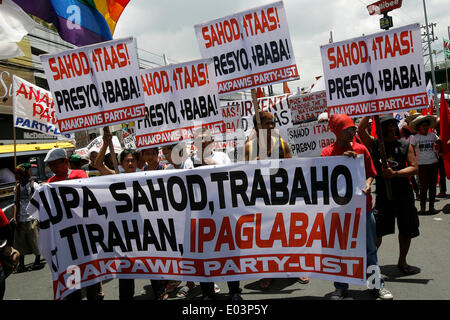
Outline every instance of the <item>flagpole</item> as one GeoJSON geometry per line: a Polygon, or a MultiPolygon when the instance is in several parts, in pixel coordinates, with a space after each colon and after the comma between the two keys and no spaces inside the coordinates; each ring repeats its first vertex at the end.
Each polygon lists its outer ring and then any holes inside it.
{"type": "MultiPolygon", "coordinates": [[[[110,151],[111,159],[113,163],[114,169],[116,174],[119,174],[120,172],[119,170],[116,156],[112,139],[111,139],[109,143],[109,147],[110,151]]],[[[108,126],[105,126],[104,129],[103,128],[105,134],[111,134],[108,126]]]]}
{"type": "MultiPolygon", "coordinates": [[[[254,88],[251,89],[251,94],[254,107],[254,110],[256,118],[257,124],[257,128],[255,128],[255,130],[258,129],[259,133],[261,129],[262,129],[260,115],[260,111],[257,96],[256,89],[254,88]]],[[[260,155],[261,157],[261,154],[267,155],[267,150],[265,150],[263,154],[262,151],[265,146],[265,144],[263,141],[264,138],[263,137],[259,137],[258,141],[259,141],[260,155]]]]}
{"type": "Polygon", "coordinates": [[[435,93],[434,102],[433,100],[434,105],[436,108],[437,113],[439,113],[439,104],[437,101],[437,95],[436,86],[435,73],[433,59],[431,50],[430,35],[429,30],[427,13],[425,0],[423,0],[424,15],[425,17],[426,31],[428,48],[430,59],[431,70],[431,74],[433,90],[435,93]]]}
{"type": "Polygon", "coordinates": [[[446,83],[446,91],[448,91],[448,75],[447,62],[447,58],[445,55],[445,67],[446,83]]]}

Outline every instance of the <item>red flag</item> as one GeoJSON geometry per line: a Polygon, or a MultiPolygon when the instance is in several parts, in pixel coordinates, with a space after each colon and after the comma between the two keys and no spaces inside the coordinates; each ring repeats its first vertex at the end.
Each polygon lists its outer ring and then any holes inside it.
{"type": "Polygon", "coordinates": [[[257,98],[261,98],[265,97],[265,95],[261,88],[259,86],[257,89],[256,96],[257,98]]]}
{"type": "Polygon", "coordinates": [[[370,135],[375,138],[377,138],[378,137],[376,131],[376,125],[374,115],[372,118],[372,125],[370,135]]]}
{"type": "Polygon", "coordinates": [[[425,115],[423,116],[429,115],[429,108],[424,108],[422,109],[421,110],[421,115],[425,115]]]}
{"type": "Polygon", "coordinates": [[[283,85],[283,93],[286,94],[290,94],[291,92],[287,84],[287,82],[284,82],[283,85]]]}
{"type": "Polygon", "coordinates": [[[446,99],[445,101],[444,91],[445,90],[441,89],[440,113],[440,139],[442,143],[442,152],[444,163],[446,175],[447,179],[450,179],[450,147],[447,143],[450,138],[450,116],[449,109],[446,99]]]}

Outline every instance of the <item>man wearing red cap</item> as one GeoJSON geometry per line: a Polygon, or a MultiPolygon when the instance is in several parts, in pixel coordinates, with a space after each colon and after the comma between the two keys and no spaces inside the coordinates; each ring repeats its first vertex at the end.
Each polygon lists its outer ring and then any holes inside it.
{"type": "MultiPolygon", "coordinates": [[[[366,220],[366,234],[367,256],[367,265],[378,268],[376,241],[376,227],[372,209],[371,185],[376,175],[376,170],[369,152],[365,146],[356,142],[355,138],[356,128],[352,119],[344,114],[330,116],[329,123],[330,130],[336,135],[336,142],[322,149],[321,157],[345,155],[351,157],[356,158],[358,154],[362,154],[364,158],[366,177],[366,187],[362,191],[366,196],[366,211],[367,215],[366,220]]],[[[380,285],[374,289],[374,293],[382,300],[393,299],[392,295],[388,290],[384,288],[384,282],[380,275],[380,272],[375,271],[376,280],[380,285]]],[[[334,285],[336,289],[331,295],[331,299],[336,300],[345,298],[348,294],[348,283],[343,283],[335,282],[334,285]]]]}

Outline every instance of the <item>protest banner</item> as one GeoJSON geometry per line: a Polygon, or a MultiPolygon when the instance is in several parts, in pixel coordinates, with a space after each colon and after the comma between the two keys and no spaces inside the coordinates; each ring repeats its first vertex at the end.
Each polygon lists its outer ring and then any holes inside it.
{"type": "MultiPolygon", "coordinates": [[[[88,144],[86,148],[89,150],[95,147],[99,149],[103,146],[103,136],[99,136],[93,140],[88,144]]],[[[112,142],[114,149],[115,153],[119,154],[122,150],[122,146],[117,136],[112,136],[112,142]]],[[[107,154],[109,149],[109,147],[106,152],[107,154]]]]}
{"type": "MultiPolygon", "coordinates": [[[[253,124],[254,106],[252,100],[238,100],[236,101],[223,101],[221,106],[223,119],[226,124],[228,133],[232,133],[239,129],[244,130],[246,139],[254,128],[253,124]]],[[[287,132],[288,128],[292,126],[291,113],[289,108],[288,99],[291,94],[283,94],[281,95],[264,97],[257,99],[261,111],[267,111],[273,114],[274,116],[275,129],[277,129],[283,139],[287,140],[288,134],[287,132]]]]}
{"type": "Polygon", "coordinates": [[[446,39],[443,39],[444,53],[446,63],[448,61],[450,61],[450,41],[446,39]]]}
{"type": "Polygon", "coordinates": [[[139,65],[133,38],[126,38],[99,43],[54,54],[46,54],[40,56],[49,86],[55,101],[58,122],[61,132],[73,132],[127,122],[133,119],[139,119],[144,117],[144,98],[141,92],[141,85],[139,77],[139,65]]]}
{"type": "Polygon", "coordinates": [[[195,25],[195,30],[200,51],[203,58],[213,58],[215,74],[216,74],[219,94],[223,94],[285,81],[299,79],[299,74],[295,60],[294,54],[289,32],[284,4],[280,1],[201,24],[195,25]]]}
{"type": "Polygon", "coordinates": [[[316,121],[304,124],[298,125],[288,129],[288,139],[291,152],[294,157],[320,157],[322,149],[335,142],[336,136],[329,128],[328,122],[319,123],[316,121]]]}
{"type": "Polygon", "coordinates": [[[216,79],[214,75],[212,59],[202,59],[179,64],[174,64],[158,68],[147,69],[141,71],[141,77],[145,99],[145,118],[135,122],[136,136],[136,147],[140,149],[165,145],[192,139],[195,128],[202,127],[210,128],[212,132],[223,132],[223,121],[220,113],[216,79]]]}
{"type": "Polygon", "coordinates": [[[95,179],[68,180],[63,182],[41,185],[34,194],[27,209],[40,223],[39,248],[51,267],[55,297],[59,299],[76,289],[110,278],[133,279],[139,278],[181,280],[208,282],[270,277],[291,278],[306,275],[315,278],[365,285],[366,263],[366,237],[365,233],[366,201],[362,191],[365,185],[364,163],[361,156],[355,159],[344,157],[311,158],[255,161],[219,166],[207,166],[189,170],[181,169],[175,174],[170,170],[150,171],[99,177],[95,179]]]}
{"type": "Polygon", "coordinates": [[[299,124],[303,122],[306,122],[317,119],[320,114],[327,111],[326,91],[324,89],[323,91],[315,92],[307,94],[303,94],[295,95],[289,97],[289,107],[291,110],[291,116],[293,124],[299,124]]]}
{"type": "Polygon", "coordinates": [[[55,113],[54,102],[50,92],[31,83],[17,76],[13,75],[12,85],[13,89],[13,119],[15,127],[37,131],[54,137],[59,140],[74,140],[73,134],[61,133],[58,126],[55,113]]]}
{"type": "Polygon", "coordinates": [[[123,138],[123,143],[126,149],[136,149],[136,133],[132,133],[123,138]]]}
{"type": "Polygon", "coordinates": [[[82,156],[87,156],[88,158],[89,153],[89,149],[85,147],[83,148],[82,148],[74,150],[74,154],[78,154],[82,156]]]}
{"type": "Polygon", "coordinates": [[[374,34],[321,46],[322,63],[324,72],[327,96],[327,105],[329,116],[336,114],[346,114],[352,117],[383,114],[427,107],[428,101],[426,90],[426,83],[419,23],[410,25],[374,34]]]}

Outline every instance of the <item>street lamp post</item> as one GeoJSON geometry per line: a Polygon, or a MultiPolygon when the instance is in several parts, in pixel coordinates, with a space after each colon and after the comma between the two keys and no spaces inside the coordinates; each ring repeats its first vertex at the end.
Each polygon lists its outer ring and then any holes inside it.
{"type": "Polygon", "coordinates": [[[428,22],[425,0],[423,0],[423,3],[424,11],[426,28],[427,36],[428,49],[430,58],[431,69],[432,83],[434,94],[434,99],[433,103],[436,108],[436,111],[439,115],[439,106],[437,102],[438,101],[437,96],[436,86],[435,77],[434,66],[431,48],[430,38],[428,22]]]}

